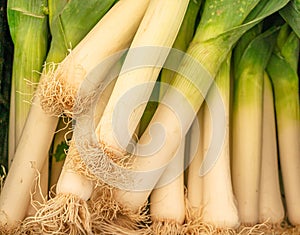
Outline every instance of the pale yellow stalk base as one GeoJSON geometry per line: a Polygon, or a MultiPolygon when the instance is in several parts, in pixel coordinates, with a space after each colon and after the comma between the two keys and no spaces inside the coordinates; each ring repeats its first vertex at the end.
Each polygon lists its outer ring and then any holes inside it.
{"type": "Polygon", "coordinates": [[[182,174],[168,184],[162,187],[153,190],[150,196],[150,213],[152,222],[151,228],[154,234],[180,234],[182,230],[185,217],[185,202],[184,197],[183,178],[183,174],[182,174]]]}
{"type": "MultiPolygon", "coordinates": [[[[218,162],[213,170],[208,173],[208,175],[204,176],[204,187],[203,194],[204,192],[203,201],[202,218],[204,222],[210,224],[215,227],[222,228],[234,229],[238,227],[240,223],[235,200],[234,196],[231,189],[230,176],[226,176],[226,172],[220,170],[221,167],[218,162]],[[227,182],[218,185],[218,181],[213,184],[213,181],[217,178],[220,182],[222,178],[219,177],[222,176],[227,182]],[[214,179],[209,179],[209,177],[214,177],[214,179]],[[227,195],[224,195],[226,191],[227,195]],[[213,189],[212,187],[217,187],[213,189]]],[[[223,161],[223,159],[220,159],[217,161],[223,161]]],[[[225,156],[220,156],[222,158],[225,156]]]]}

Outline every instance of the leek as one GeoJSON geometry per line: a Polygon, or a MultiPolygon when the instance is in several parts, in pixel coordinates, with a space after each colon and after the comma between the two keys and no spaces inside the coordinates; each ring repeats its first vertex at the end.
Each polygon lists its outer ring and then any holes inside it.
{"type": "MultiPolygon", "coordinates": [[[[184,164],[187,146],[185,137],[182,141],[174,160],[173,164],[169,165],[158,182],[157,184],[157,188],[153,190],[150,196],[150,214],[152,223],[151,228],[155,234],[165,234],[180,233],[184,230],[185,213],[186,209],[184,187],[184,164]],[[176,203],[176,208],[172,205],[176,203]],[[174,180],[174,175],[176,176],[174,180]]],[[[187,48],[194,35],[196,20],[201,3],[201,1],[196,2],[190,1],[184,18],[179,31],[172,48],[180,50],[184,52],[187,48]]],[[[163,68],[161,74],[159,84],[161,84],[159,91],[159,100],[162,99],[175,73],[173,71],[163,68]]],[[[152,118],[156,108],[152,110],[151,117],[152,118]]],[[[148,126],[151,119],[147,123],[148,126]]],[[[167,63],[170,63],[167,58],[167,63]]]]}
{"type": "MultiPolygon", "coordinates": [[[[15,162],[12,166],[7,176],[3,190],[0,196],[0,203],[1,225],[16,226],[18,222],[24,218],[26,209],[30,200],[30,185],[35,175],[35,170],[31,167],[34,162],[34,168],[40,171],[45,158],[49,150],[56,126],[58,122],[58,117],[49,115],[42,109],[40,102],[40,96],[36,95],[34,99],[21,139],[15,154],[15,162]],[[43,133],[43,137],[35,134],[37,133],[43,133]],[[23,179],[21,184],[19,179],[23,179]]],[[[122,3],[128,1],[121,1],[113,7],[118,10],[108,11],[111,13],[105,15],[89,33],[76,47],[73,51],[72,55],[81,52],[82,57],[91,51],[98,55],[94,64],[101,62],[105,57],[110,55],[119,50],[124,49],[129,43],[138,26],[143,14],[143,9],[147,7],[147,2],[141,2],[141,4],[131,5],[131,1],[129,0],[128,9],[120,9],[119,6],[127,5],[122,3]],[[102,47],[95,50],[94,43],[100,43],[102,47]],[[113,40],[120,42],[119,47],[111,44],[113,40]],[[131,17],[130,22],[123,19],[126,14],[131,17]],[[112,33],[108,35],[104,35],[108,29],[112,33]],[[136,10],[139,14],[132,15],[136,10]],[[87,40],[90,44],[85,45],[87,40]],[[89,49],[85,49],[86,45],[89,49]]],[[[49,68],[47,65],[43,71],[40,86],[45,79],[44,77],[49,68]]],[[[89,66],[93,67],[93,63],[89,63],[89,66]]],[[[90,60],[95,59],[91,55],[90,60]]],[[[39,85],[38,92],[41,90],[39,85]]]]}
{"type": "Polygon", "coordinates": [[[158,182],[158,186],[153,190],[150,196],[150,214],[152,223],[151,228],[154,234],[180,234],[184,227],[185,215],[185,208],[184,185],[184,169],[185,147],[185,138],[183,138],[182,142],[174,158],[175,159],[172,165],[170,164],[166,169],[158,182]]]}
{"type": "Polygon", "coordinates": [[[274,94],[278,143],[281,170],[283,182],[287,211],[287,217],[291,224],[296,225],[300,225],[300,186],[299,182],[300,174],[300,160],[299,156],[300,150],[300,115],[299,92],[299,74],[298,76],[297,71],[299,56],[299,39],[293,31],[290,32],[289,26],[284,25],[281,30],[277,40],[277,45],[271,57],[267,67],[267,71],[271,79],[274,89],[274,94]]]}
{"type": "Polygon", "coordinates": [[[259,222],[262,223],[266,222],[272,225],[273,227],[278,228],[280,224],[284,219],[284,209],[282,200],[281,196],[281,192],[279,179],[278,150],[277,145],[276,128],[275,115],[273,94],[272,85],[269,77],[265,72],[264,77],[264,86],[263,109],[262,145],[261,162],[261,175],[259,193],[259,222]]]}
{"type": "MultiPolygon", "coordinates": [[[[124,50],[130,43],[137,29],[147,7],[149,2],[146,0],[122,0],[115,4],[93,28],[80,42],[68,56],[49,75],[47,65],[42,77],[42,82],[40,92],[40,96],[36,97],[34,108],[37,115],[32,115],[39,119],[39,115],[43,115],[44,119],[51,119],[50,121],[44,120],[43,124],[53,128],[43,140],[49,144],[50,136],[52,140],[55,127],[53,123],[57,124],[58,118],[50,115],[42,109],[43,103],[39,102],[41,96],[47,95],[44,85],[54,86],[58,83],[64,85],[64,89],[57,89],[58,95],[51,89],[48,90],[50,95],[54,97],[54,103],[58,102],[59,110],[74,114],[73,109],[73,102],[79,88],[88,88],[88,95],[91,95],[90,86],[84,86],[80,87],[84,81],[92,85],[93,90],[104,78],[112,66],[121,56],[124,52],[124,50]],[[102,63],[106,65],[100,74],[96,73],[97,77],[88,77],[94,79],[93,81],[89,80],[84,80],[87,73],[93,70],[95,75],[94,66],[102,63]],[[67,77],[56,77],[53,75],[64,75],[67,77]],[[45,82],[48,78],[52,85],[45,82]],[[70,92],[71,98],[66,93],[70,92]],[[63,103],[61,108],[59,101],[63,103]],[[70,89],[66,88],[69,86],[73,87],[70,89]],[[77,75],[73,78],[74,73],[77,75]],[[58,100],[55,99],[59,96],[58,100]]],[[[68,153],[65,163],[56,188],[57,195],[46,202],[37,212],[35,216],[26,218],[23,228],[27,231],[58,232],[64,233],[69,231],[90,233],[91,229],[91,218],[87,203],[94,189],[94,184],[93,179],[87,177],[88,170],[82,162],[76,145],[73,137],[68,153]],[[83,213],[79,214],[74,213],[81,207],[83,213]],[[61,222],[65,219],[69,222],[61,226],[61,222]],[[50,225],[54,222],[57,222],[52,226],[50,225]]],[[[25,150],[20,149],[20,155],[24,156],[25,150]]],[[[39,150],[40,151],[50,148],[44,147],[39,150]]],[[[37,157],[40,155],[35,153],[34,156],[37,157]]],[[[82,103],[85,109],[87,105],[82,103]]],[[[33,126],[31,130],[35,130],[35,126],[33,126]]],[[[41,129],[46,132],[47,128],[41,129]]],[[[25,148],[30,148],[27,144],[25,148]]]]}
{"type": "Polygon", "coordinates": [[[275,33],[277,29],[271,29],[254,38],[245,49],[237,67],[235,69],[234,91],[233,102],[232,147],[233,152],[232,169],[233,185],[238,204],[238,209],[241,222],[244,225],[253,225],[258,222],[259,210],[259,191],[261,168],[261,153],[262,131],[263,94],[263,76],[266,65],[272,51],[275,40],[275,33]]]}
{"type": "Polygon", "coordinates": [[[215,82],[218,88],[212,87],[208,93],[207,100],[211,99],[213,101],[207,103],[211,106],[204,106],[204,116],[203,120],[204,124],[204,133],[203,140],[204,158],[211,144],[212,133],[212,121],[209,108],[216,102],[217,97],[216,93],[220,93],[224,105],[225,113],[225,132],[224,142],[219,156],[211,170],[203,176],[203,190],[202,194],[203,200],[202,217],[201,221],[211,226],[218,230],[225,231],[232,231],[238,227],[240,223],[236,201],[232,185],[230,163],[231,163],[230,158],[232,151],[229,146],[230,132],[229,124],[231,115],[229,111],[230,109],[230,67],[231,55],[226,59],[222,64],[215,79],[215,82]],[[225,195],[222,197],[219,195],[225,195]]]}
{"type": "Polygon", "coordinates": [[[197,223],[198,219],[201,218],[201,214],[203,205],[203,199],[202,195],[203,189],[203,177],[199,177],[199,170],[201,166],[204,157],[203,144],[204,125],[203,122],[203,113],[204,107],[208,104],[203,103],[194,120],[190,128],[189,132],[190,136],[189,147],[189,163],[187,177],[187,202],[188,200],[187,209],[187,221],[193,226],[189,226],[188,230],[194,230],[198,231],[199,227],[197,223]]]}
{"type": "Polygon", "coordinates": [[[9,165],[11,164],[16,148],[17,147],[26,121],[32,100],[33,95],[40,77],[40,73],[48,50],[48,41],[49,35],[48,31],[47,2],[46,0],[37,0],[25,1],[9,0],[7,7],[7,12],[9,27],[14,46],[14,56],[12,82],[11,101],[11,109],[9,148],[9,165]]]}

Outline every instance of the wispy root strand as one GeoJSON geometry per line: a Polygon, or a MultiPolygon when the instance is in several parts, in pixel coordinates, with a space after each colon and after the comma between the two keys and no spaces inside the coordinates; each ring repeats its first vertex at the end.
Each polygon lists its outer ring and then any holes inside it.
{"type": "Polygon", "coordinates": [[[74,235],[87,234],[91,234],[91,216],[90,212],[88,208],[88,204],[83,200],[76,196],[71,194],[58,194],[53,198],[49,199],[46,203],[40,206],[40,208],[34,216],[28,217],[24,220],[20,229],[22,234],[65,234],[74,235]]]}
{"type": "Polygon", "coordinates": [[[290,225],[285,221],[279,224],[272,224],[266,221],[267,222],[257,224],[253,226],[247,226],[243,225],[239,227],[236,232],[237,235],[262,235],[260,234],[267,235],[296,235],[300,234],[300,227],[294,227],[290,225]]]}
{"type": "Polygon", "coordinates": [[[19,223],[13,227],[9,226],[0,226],[0,235],[18,235],[23,234],[20,231],[20,223],[19,223]]]}
{"type": "Polygon", "coordinates": [[[45,112],[52,115],[57,116],[64,114],[69,117],[73,117],[74,115],[78,115],[82,113],[93,103],[96,96],[96,88],[94,92],[91,91],[87,94],[80,94],[80,84],[72,84],[67,81],[73,81],[75,76],[83,78],[85,73],[82,68],[78,68],[74,71],[70,71],[63,68],[65,65],[61,64],[49,63],[45,65],[45,67],[41,79],[37,94],[39,95],[40,101],[41,106],[45,112]]]}
{"type": "Polygon", "coordinates": [[[135,234],[149,234],[150,230],[148,225],[150,221],[148,210],[146,206],[141,207],[139,211],[135,213],[129,210],[124,209],[118,202],[116,202],[113,196],[114,188],[111,186],[103,183],[102,185],[98,185],[95,190],[89,202],[91,208],[92,214],[92,225],[94,234],[122,234],[126,235],[135,234]]]}
{"type": "Polygon", "coordinates": [[[186,222],[184,225],[182,231],[184,232],[181,234],[194,235],[223,235],[221,234],[228,235],[235,234],[235,231],[230,229],[219,229],[207,223],[203,222],[201,217],[197,217],[199,218],[193,218],[186,222]]]}
{"type": "Polygon", "coordinates": [[[185,233],[184,226],[175,221],[165,220],[158,221],[156,220],[154,221],[153,221],[150,227],[152,232],[152,234],[159,235],[166,235],[164,234],[173,235],[184,235],[185,233]]]}
{"type": "Polygon", "coordinates": [[[231,228],[223,228],[217,227],[211,224],[204,221],[203,221],[201,213],[201,211],[203,210],[194,208],[194,210],[187,202],[186,217],[186,222],[184,225],[183,232],[184,230],[183,234],[192,235],[234,235],[236,234],[236,230],[231,228]]]}
{"type": "Polygon", "coordinates": [[[151,231],[149,227],[145,226],[140,227],[142,228],[131,229],[127,227],[122,225],[123,221],[124,223],[124,217],[123,219],[110,221],[111,220],[104,220],[98,223],[97,226],[98,227],[93,227],[93,234],[98,235],[110,235],[114,234],[119,235],[154,235],[151,231]]]}
{"type": "Polygon", "coordinates": [[[91,173],[93,175],[95,180],[101,181],[118,188],[132,188],[134,183],[134,174],[130,170],[133,160],[132,156],[123,152],[118,151],[109,147],[102,143],[96,143],[92,144],[82,139],[77,138],[76,143],[76,148],[87,168],[91,173]]]}

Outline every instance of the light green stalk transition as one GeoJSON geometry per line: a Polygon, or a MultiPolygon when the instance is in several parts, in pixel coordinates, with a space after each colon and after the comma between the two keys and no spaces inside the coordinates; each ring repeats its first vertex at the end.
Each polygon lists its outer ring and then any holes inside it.
{"type": "Polygon", "coordinates": [[[285,25],[281,30],[277,40],[277,45],[267,67],[267,71],[272,81],[274,92],[275,106],[279,152],[282,176],[287,209],[287,215],[290,222],[294,225],[300,225],[300,186],[299,182],[300,174],[300,114],[299,91],[299,76],[297,72],[299,56],[299,39],[289,26],[285,25]]]}

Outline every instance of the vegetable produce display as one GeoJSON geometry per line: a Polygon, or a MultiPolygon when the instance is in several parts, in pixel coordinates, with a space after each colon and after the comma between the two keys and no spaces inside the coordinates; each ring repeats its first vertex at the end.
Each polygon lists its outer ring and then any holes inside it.
{"type": "Polygon", "coordinates": [[[87,235],[98,234],[201,235],[300,234],[300,61],[300,0],[42,0],[0,0],[0,140],[0,235],[33,234],[87,235]]]}

